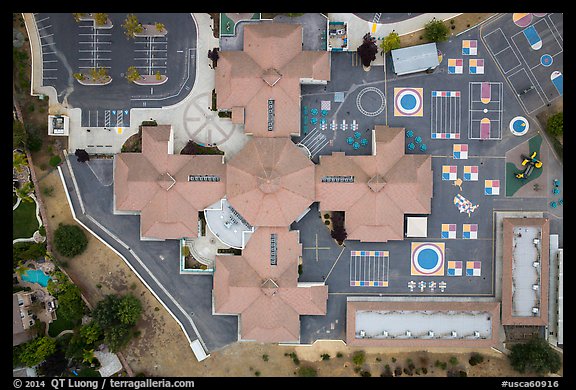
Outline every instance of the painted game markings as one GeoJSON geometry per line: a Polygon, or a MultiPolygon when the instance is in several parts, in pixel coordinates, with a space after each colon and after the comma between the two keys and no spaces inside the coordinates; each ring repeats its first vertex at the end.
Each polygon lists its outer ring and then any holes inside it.
{"type": "Polygon", "coordinates": [[[484,59],[470,59],[469,62],[469,74],[484,74],[484,59]]]}
{"type": "Polygon", "coordinates": [[[466,276],[481,276],[481,262],[479,261],[466,261],[466,276]]]}
{"type": "Polygon", "coordinates": [[[538,50],[543,47],[542,46],[542,40],[535,27],[535,26],[532,25],[522,31],[527,40],[533,50],[538,50]]]}
{"type": "Polygon", "coordinates": [[[519,27],[527,27],[532,21],[532,13],[513,13],[512,18],[513,22],[519,27]]]}
{"type": "Polygon", "coordinates": [[[453,159],[468,159],[468,144],[454,144],[453,147],[453,159]]]}
{"type": "Polygon", "coordinates": [[[457,261],[448,261],[447,264],[447,276],[462,276],[463,274],[463,261],[459,261],[455,260],[457,261]]]}
{"type": "Polygon", "coordinates": [[[551,74],[550,78],[552,82],[556,88],[560,96],[564,95],[563,94],[563,76],[561,72],[559,71],[555,71],[551,74]]]}
{"type": "Polygon", "coordinates": [[[460,213],[467,213],[470,218],[471,213],[475,211],[479,206],[480,205],[473,205],[473,203],[460,194],[458,194],[454,197],[453,202],[457,207],[460,213]]]}
{"type": "Polygon", "coordinates": [[[485,35],[484,39],[488,48],[493,54],[498,65],[504,74],[506,74],[520,66],[521,63],[518,57],[512,48],[507,38],[500,28],[498,28],[493,31],[485,35]]]}
{"type": "Polygon", "coordinates": [[[304,138],[300,140],[299,144],[300,144],[306,147],[310,153],[312,158],[322,150],[329,142],[324,134],[320,133],[316,127],[307,134],[304,138]]]}
{"type": "Polygon", "coordinates": [[[463,224],[462,237],[464,239],[477,239],[478,225],[476,224],[463,224]]]}
{"type": "MultiPolygon", "coordinates": [[[[379,89],[375,87],[366,87],[360,91],[360,92],[357,96],[356,100],[356,104],[359,111],[366,116],[376,116],[380,114],[385,108],[385,101],[386,101],[384,93],[379,89]],[[370,111],[365,109],[362,105],[362,98],[365,94],[371,92],[375,93],[380,101],[376,110],[370,111]]],[[[411,106],[407,101],[404,106],[411,106]]],[[[408,112],[410,109],[408,107],[408,112]]]]}
{"type": "Polygon", "coordinates": [[[516,116],[518,117],[515,117],[510,121],[509,128],[512,133],[513,134],[517,136],[522,136],[522,135],[526,134],[529,129],[529,123],[526,118],[525,118],[521,116],[516,116]]]}
{"type": "Polygon", "coordinates": [[[457,166],[453,165],[443,165],[442,168],[442,181],[453,181],[457,179],[457,166]]]}
{"type": "Polygon", "coordinates": [[[462,55],[477,55],[477,40],[463,40],[462,43],[462,55]]]}
{"type": "Polygon", "coordinates": [[[456,239],[456,224],[442,224],[441,227],[441,238],[444,239],[456,239]]]}
{"type": "Polygon", "coordinates": [[[402,116],[423,117],[423,88],[394,88],[394,116],[402,116]]]}
{"type": "Polygon", "coordinates": [[[496,179],[487,179],[489,180],[485,180],[484,189],[484,194],[487,195],[499,195],[500,193],[500,180],[496,179]]]}
{"type": "Polygon", "coordinates": [[[540,64],[543,66],[548,67],[552,65],[553,63],[553,57],[549,54],[545,54],[540,57],[540,64]]]}
{"type": "Polygon", "coordinates": [[[466,165],[463,167],[464,171],[464,181],[478,181],[478,170],[479,172],[478,166],[474,166],[466,165]]]}
{"type": "Polygon", "coordinates": [[[419,243],[413,242],[411,245],[411,275],[428,276],[440,276],[444,275],[444,261],[445,243],[435,243],[429,242],[419,243]]]}
{"type": "Polygon", "coordinates": [[[469,108],[470,115],[469,132],[469,139],[473,139],[492,140],[501,139],[501,132],[503,109],[503,84],[500,82],[469,82],[469,96],[470,101],[469,108]]]}
{"type": "Polygon", "coordinates": [[[388,287],[389,256],[389,251],[351,251],[350,272],[350,286],[377,287],[388,287]]]}
{"type": "Polygon", "coordinates": [[[463,59],[457,59],[449,58],[448,61],[448,74],[462,74],[463,72],[463,59]]]}
{"type": "Polygon", "coordinates": [[[431,139],[460,139],[461,113],[461,95],[460,91],[432,91],[431,96],[431,103],[430,107],[431,115],[431,139]]]}

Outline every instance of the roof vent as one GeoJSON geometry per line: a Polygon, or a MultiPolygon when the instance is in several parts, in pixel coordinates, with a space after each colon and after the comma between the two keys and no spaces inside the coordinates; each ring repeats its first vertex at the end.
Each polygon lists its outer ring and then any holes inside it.
{"type": "Polygon", "coordinates": [[[457,337],[457,332],[455,331],[451,331],[451,337],[457,337]]]}

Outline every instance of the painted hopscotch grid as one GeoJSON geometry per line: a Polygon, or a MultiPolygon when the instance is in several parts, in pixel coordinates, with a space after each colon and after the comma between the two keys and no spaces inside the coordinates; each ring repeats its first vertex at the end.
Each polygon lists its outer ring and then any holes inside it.
{"type": "Polygon", "coordinates": [[[462,238],[465,239],[477,239],[478,225],[476,224],[463,224],[463,229],[462,238]]]}
{"type": "Polygon", "coordinates": [[[469,82],[469,110],[470,114],[469,131],[469,139],[500,140],[502,136],[503,95],[503,82],[469,82]]]}
{"type": "Polygon", "coordinates": [[[457,179],[457,166],[453,165],[443,165],[442,168],[442,180],[445,181],[453,181],[457,179]]]}
{"type": "Polygon", "coordinates": [[[466,261],[466,276],[481,276],[481,262],[479,261],[466,261]]]}
{"type": "Polygon", "coordinates": [[[457,59],[449,58],[448,61],[448,74],[463,74],[463,63],[464,63],[463,59],[457,59]]]}
{"type": "Polygon", "coordinates": [[[462,276],[463,274],[463,262],[461,261],[448,261],[447,264],[447,276],[462,276]]]}
{"type": "Polygon", "coordinates": [[[478,166],[470,166],[466,165],[463,167],[464,171],[464,181],[478,181],[478,173],[479,169],[478,166]]]}
{"type": "Polygon", "coordinates": [[[351,251],[350,272],[350,286],[377,287],[388,287],[389,258],[389,251],[351,251]]]}
{"type": "Polygon", "coordinates": [[[463,40],[462,43],[462,55],[477,55],[477,40],[463,40]]]}
{"type": "Polygon", "coordinates": [[[456,239],[456,224],[442,224],[441,227],[441,238],[444,239],[456,239]]]}
{"type": "Polygon", "coordinates": [[[484,74],[484,59],[470,59],[469,62],[469,74],[484,74]]]}
{"type": "Polygon", "coordinates": [[[431,139],[460,139],[461,115],[461,95],[460,91],[432,91],[431,96],[431,139]]]}
{"type": "Polygon", "coordinates": [[[468,144],[454,144],[453,147],[453,159],[468,159],[468,144]]]}

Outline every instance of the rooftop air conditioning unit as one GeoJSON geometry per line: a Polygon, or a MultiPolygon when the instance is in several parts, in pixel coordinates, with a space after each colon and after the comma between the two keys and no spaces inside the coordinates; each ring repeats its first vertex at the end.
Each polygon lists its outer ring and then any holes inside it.
{"type": "Polygon", "coordinates": [[[457,337],[457,332],[455,331],[451,331],[451,336],[453,337],[457,337]]]}
{"type": "Polygon", "coordinates": [[[533,261],[533,267],[538,268],[539,266],[539,262],[535,261],[534,263],[533,261]]]}
{"type": "Polygon", "coordinates": [[[539,289],[539,285],[538,284],[534,284],[532,287],[532,289],[536,291],[537,290],[539,289]]]}
{"type": "Polygon", "coordinates": [[[410,331],[406,331],[406,336],[411,337],[411,332],[410,331]]]}
{"type": "Polygon", "coordinates": [[[480,332],[478,331],[474,331],[474,337],[479,338],[480,336],[480,332]]]}
{"type": "Polygon", "coordinates": [[[537,307],[533,307],[532,309],[532,313],[534,314],[538,314],[539,313],[539,309],[537,307]]]}
{"type": "Polygon", "coordinates": [[[388,332],[387,331],[383,331],[382,334],[384,337],[388,337],[388,332]]]}
{"type": "Polygon", "coordinates": [[[366,334],[364,330],[360,330],[360,332],[359,332],[361,337],[365,337],[366,334]]]}
{"type": "Polygon", "coordinates": [[[430,337],[434,337],[434,332],[430,330],[428,333],[428,334],[430,337]]]}
{"type": "Polygon", "coordinates": [[[538,245],[539,244],[539,240],[540,239],[537,238],[533,239],[533,243],[534,245],[538,245]]]}

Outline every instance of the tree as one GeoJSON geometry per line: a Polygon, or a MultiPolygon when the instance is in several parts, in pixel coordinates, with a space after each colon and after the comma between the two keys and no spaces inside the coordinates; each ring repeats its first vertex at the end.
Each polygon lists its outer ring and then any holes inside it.
{"type": "Polygon", "coordinates": [[[375,60],[378,49],[375,43],[375,39],[368,33],[363,36],[363,42],[357,49],[357,53],[360,58],[364,67],[370,67],[371,62],[375,60]]]}
{"type": "Polygon", "coordinates": [[[549,117],[549,118],[547,122],[546,129],[548,133],[555,137],[564,135],[563,134],[563,112],[559,112],[549,117]]]}
{"type": "Polygon", "coordinates": [[[34,189],[33,183],[31,181],[27,181],[29,182],[24,183],[21,187],[16,190],[16,194],[22,201],[31,203],[33,200],[31,196],[29,196],[33,193],[34,189]]]}
{"type": "Polygon", "coordinates": [[[130,341],[132,337],[132,333],[130,330],[130,326],[120,324],[107,329],[106,328],[104,341],[109,348],[113,352],[118,352],[130,341]]]}
{"type": "Polygon", "coordinates": [[[102,26],[106,24],[107,24],[108,18],[108,14],[104,13],[95,13],[94,16],[94,20],[97,26],[102,26]]]}
{"type": "Polygon", "coordinates": [[[130,325],[135,325],[138,320],[139,320],[142,310],[141,302],[133,295],[130,294],[125,296],[118,301],[116,311],[118,320],[123,324],[130,325]]]}
{"type": "Polygon", "coordinates": [[[28,163],[27,158],[25,153],[14,151],[13,154],[13,166],[16,170],[18,172],[22,172],[23,167],[27,165],[28,163]]]}
{"type": "Polygon", "coordinates": [[[352,359],[353,363],[357,366],[361,366],[365,362],[366,356],[364,351],[357,351],[353,353],[352,359]]]}
{"type": "Polygon", "coordinates": [[[129,81],[133,82],[141,78],[141,76],[136,67],[134,66],[130,66],[127,71],[126,76],[126,77],[129,81]]]}
{"type": "Polygon", "coordinates": [[[76,322],[80,322],[84,313],[84,303],[81,297],[81,292],[77,285],[70,282],[68,282],[63,290],[57,294],[58,304],[58,315],[67,318],[72,321],[76,322]]]}
{"type": "Polygon", "coordinates": [[[19,360],[24,364],[29,367],[35,366],[45,360],[49,356],[53,354],[56,350],[56,341],[46,336],[42,336],[29,341],[21,351],[19,356],[19,360]]]}
{"type": "Polygon", "coordinates": [[[37,366],[37,371],[41,376],[50,377],[60,377],[65,371],[67,367],[67,360],[65,356],[64,352],[58,349],[55,353],[47,357],[41,364],[37,366]]]}
{"type": "Polygon", "coordinates": [[[134,296],[130,294],[123,297],[115,295],[107,295],[103,300],[99,301],[92,313],[93,319],[103,331],[104,335],[104,341],[108,346],[112,352],[117,352],[130,341],[133,335],[131,331],[132,327],[136,324],[140,317],[142,309],[140,301],[134,296]]]}
{"type": "Polygon", "coordinates": [[[25,130],[23,123],[18,120],[14,120],[13,123],[13,148],[21,148],[26,146],[27,142],[27,136],[28,136],[25,130]]]}
{"type": "Polygon", "coordinates": [[[433,19],[424,26],[424,37],[428,40],[432,42],[440,42],[448,40],[449,28],[441,21],[433,19]]]}
{"type": "Polygon", "coordinates": [[[81,73],[75,73],[74,72],[73,77],[76,79],[80,81],[82,81],[86,79],[85,75],[81,73]]]}
{"type": "Polygon", "coordinates": [[[469,364],[472,366],[474,366],[478,364],[483,362],[484,358],[481,354],[477,352],[473,352],[470,357],[469,360],[469,364]]]}
{"type": "Polygon", "coordinates": [[[163,23],[157,22],[155,24],[156,29],[160,32],[163,32],[165,29],[165,25],[163,23]]]}
{"type": "Polygon", "coordinates": [[[92,345],[94,344],[103,337],[103,332],[100,326],[94,321],[90,321],[89,323],[81,326],[79,332],[83,339],[87,345],[92,345]]]}
{"type": "Polygon", "coordinates": [[[132,38],[134,37],[136,33],[140,33],[143,31],[143,27],[141,23],[139,21],[136,15],[132,14],[129,14],[122,25],[125,30],[125,33],[128,38],[132,38]]]}
{"type": "Polygon", "coordinates": [[[331,236],[341,245],[347,237],[347,233],[345,227],[345,221],[344,212],[338,211],[332,212],[331,221],[332,219],[332,224],[333,230],[332,228],[331,236]]]}
{"type": "Polygon", "coordinates": [[[56,250],[62,255],[68,257],[73,257],[79,255],[86,249],[88,242],[87,238],[83,230],[78,225],[69,225],[60,223],[54,234],[54,242],[56,250]]]}
{"type": "Polygon", "coordinates": [[[392,31],[391,33],[384,38],[380,46],[381,49],[386,53],[387,53],[392,50],[400,48],[400,38],[399,36],[396,32],[392,31]]]}
{"type": "Polygon", "coordinates": [[[94,68],[90,69],[90,74],[93,80],[96,81],[104,80],[108,78],[109,76],[107,71],[106,68],[102,67],[97,67],[99,68],[94,68]]]}
{"type": "Polygon", "coordinates": [[[510,353],[508,357],[513,368],[520,373],[529,372],[534,372],[540,375],[557,372],[561,367],[561,360],[559,354],[552,349],[545,339],[541,339],[536,337],[525,343],[514,344],[510,349],[510,353]]]}

